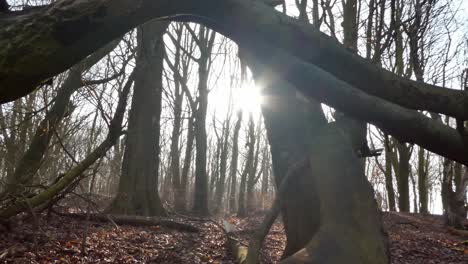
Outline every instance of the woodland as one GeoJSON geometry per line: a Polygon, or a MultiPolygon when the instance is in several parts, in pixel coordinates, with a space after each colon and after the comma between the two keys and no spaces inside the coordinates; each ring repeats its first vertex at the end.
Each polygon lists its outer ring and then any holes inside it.
{"type": "Polygon", "coordinates": [[[0,0],[0,263],[254,263],[311,264],[468,263],[468,1],[462,0],[0,0]]]}

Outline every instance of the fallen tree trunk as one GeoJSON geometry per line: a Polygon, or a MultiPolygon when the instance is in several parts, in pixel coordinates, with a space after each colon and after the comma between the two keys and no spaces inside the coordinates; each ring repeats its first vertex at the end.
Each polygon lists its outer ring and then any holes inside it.
{"type": "Polygon", "coordinates": [[[119,225],[142,226],[160,226],[185,232],[200,232],[199,228],[192,225],[180,222],[174,220],[157,217],[149,217],[130,215],[122,215],[100,214],[88,214],[84,213],[82,214],[62,213],[54,212],[61,216],[68,217],[76,218],[82,220],[88,219],[92,221],[107,222],[111,221],[119,225]]]}
{"type": "Polygon", "coordinates": [[[113,41],[102,48],[71,68],[66,79],[58,90],[52,107],[48,110],[44,119],[39,124],[35,132],[25,153],[20,158],[15,169],[14,173],[10,175],[6,182],[5,192],[0,195],[0,199],[8,194],[18,193],[17,189],[22,190],[23,185],[30,184],[42,164],[43,158],[48,148],[53,135],[63,118],[68,108],[72,94],[86,84],[82,81],[82,74],[99,61],[116,47],[119,41],[113,41]]]}
{"type": "MultiPolygon", "coordinates": [[[[309,97],[313,97],[361,120],[368,121],[401,140],[417,144],[438,154],[468,165],[468,157],[463,137],[452,129],[427,119],[422,115],[401,106],[416,109],[424,109],[468,119],[468,93],[420,84],[396,77],[352,54],[312,27],[275,11],[270,7],[258,1],[240,0],[208,0],[200,1],[180,0],[138,1],[122,0],[116,1],[94,0],[73,1],[63,0],[44,8],[20,15],[0,15],[0,103],[9,101],[29,93],[42,81],[66,69],[110,40],[119,36],[135,26],[154,18],[200,22],[219,31],[254,53],[263,48],[262,42],[275,43],[283,54],[293,54],[276,61],[278,67],[273,67],[275,73],[287,80],[309,97]],[[310,86],[309,72],[319,73],[338,85],[339,91],[330,89],[330,81],[324,87],[310,86]],[[294,70],[282,63],[292,59],[294,70]],[[39,60],[42,67],[34,67],[39,60]],[[334,77],[330,73],[339,76],[341,80],[334,77]],[[332,57],[322,57],[322,53],[332,57]],[[195,14],[190,16],[177,14],[195,14]],[[320,64],[321,60],[329,62],[320,64]],[[316,63],[320,68],[310,63],[316,63]]],[[[268,52],[268,58],[277,58],[268,52]]]]}
{"type": "Polygon", "coordinates": [[[281,80],[286,80],[305,95],[314,98],[356,118],[373,124],[389,134],[404,142],[417,144],[435,153],[459,162],[468,165],[468,149],[466,145],[468,138],[461,134],[457,130],[445,125],[438,121],[428,117],[417,111],[408,109],[380,98],[365,93],[353,86],[337,78],[331,74],[312,64],[306,62],[294,56],[263,41],[264,42],[252,44],[246,43],[245,51],[249,51],[248,56],[253,56],[262,64],[259,68],[265,71],[261,74],[260,85],[275,83],[281,80]]]}
{"type": "Polygon", "coordinates": [[[255,43],[259,40],[265,40],[287,50],[303,60],[315,64],[365,92],[380,97],[408,108],[423,110],[447,114],[464,120],[468,120],[468,95],[462,91],[448,89],[404,79],[371,63],[348,51],[340,44],[315,28],[276,11],[263,1],[239,0],[206,0],[202,1],[180,0],[121,0],[117,1],[97,0],[85,0],[81,1],[63,0],[42,8],[37,8],[28,12],[23,11],[16,15],[14,11],[0,16],[0,103],[10,101],[30,93],[42,81],[64,71],[98,48],[140,24],[156,18],[195,22],[202,23],[224,34],[238,43],[247,42],[255,43]],[[37,67],[37,62],[41,62],[41,67],[37,67]]]}
{"type": "Polygon", "coordinates": [[[120,136],[122,131],[122,123],[124,116],[127,103],[127,98],[134,79],[134,73],[132,73],[124,86],[119,99],[114,116],[110,123],[109,131],[105,140],[84,159],[75,166],[56,182],[35,196],[28,198],[21,198],[16,201],[12,205],[8,205],[4,208],[0,208],[0,219],[7,219],[27,210],[31,210],[48,202],[58,195],[83,174],[93,163],[104,155],[115,143],[120,136]]]}

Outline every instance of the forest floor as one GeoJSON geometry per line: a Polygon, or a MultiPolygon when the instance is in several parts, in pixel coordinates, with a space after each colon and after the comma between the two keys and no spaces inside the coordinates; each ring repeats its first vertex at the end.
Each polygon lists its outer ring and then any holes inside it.
{"type": "MultiPolygon", "coordinates": [[[[35,221],[15,222],[11,231],[0,230],[0,263],[194,263],[234,263],[232,257],[227,251],[225,245],[226,237],[222,229],[212,221],[201,221],[194,219],[179,218],[175,220],[198,227],[200,231],[196,233],[184,232],[160,226],[144,227],[120,225],[109,222],[86,221],[68,217],[52,215],[52,217],[36,216],[35,221]],[[82,242],[86,241],[84,248],[82,242]]],[[[441,216],[424,216],[412,214],[384,213],[383,217],[385,228],[389,235],[392,263],[468,263],[468,238],[452,232],[444,226],[441,216]]],[[[278,263],[285,244],[285,236],[281,222],[277,221],[270,232],[262,253],[262,263],[278,263]]],[[[258,214],[245,218],[232,217],[214,220],[218,222],[228,221],[240,230],[251,230],[263,219],[263,215],[258,214]]],[[[249,232],[241,232],[239,238],[247,242],[249,236],[249,232]]]]}

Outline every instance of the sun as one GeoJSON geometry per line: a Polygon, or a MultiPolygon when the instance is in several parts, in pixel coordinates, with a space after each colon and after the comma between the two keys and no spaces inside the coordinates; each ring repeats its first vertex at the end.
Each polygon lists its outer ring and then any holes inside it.
{"type": "Polygon", "coordinates": [[[261,114],[261,107],[264,102],[264,97],[262,94],[262,89],[257,86],[252,82],[238,87],[233,87],[227,92],[222,89],[216,89],[209,93],[209,112],[216,117],[215,118],[220,120],[238,111],[242,111],[246,115],[252,114],[256,121],[261,114]]]}
{"type": "Polygon", "coordinates": [[[261,106],[263,102],[263,97],[261,92],[261,88],[260,88],[253,83],[248,84],[244,85],[235,91],[234,103],[236,108],[243,111],[245,113],[260,114],[261,106]]]}

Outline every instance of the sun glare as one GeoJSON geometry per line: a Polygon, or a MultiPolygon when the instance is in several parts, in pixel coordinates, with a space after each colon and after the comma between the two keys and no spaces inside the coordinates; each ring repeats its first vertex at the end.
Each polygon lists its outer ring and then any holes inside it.
{"type": "Polygon", "coordinates": [[[214,90],[210,95],[210,112],[218,118],[224,118],[230,111],[232,115],[236,111],[240,110],[246,115],[252,114],[255,118],[256,121],[261,112],[261,106],[264,100],[260,88],[251,83],[231,90],[231,102],[229,102],[229,96],[224,89],[220,89],[214,90]]]}
{"type": "Polygon", "coordinates": [[[261,93],[261,89],[253,84],[245,85],[241,87],[236,91],[234,99],[234,103],[237,109],[240,109],[246,113],[256,114],[260,112],[260,107],[263,102],[263,98],[261,93]]]}

